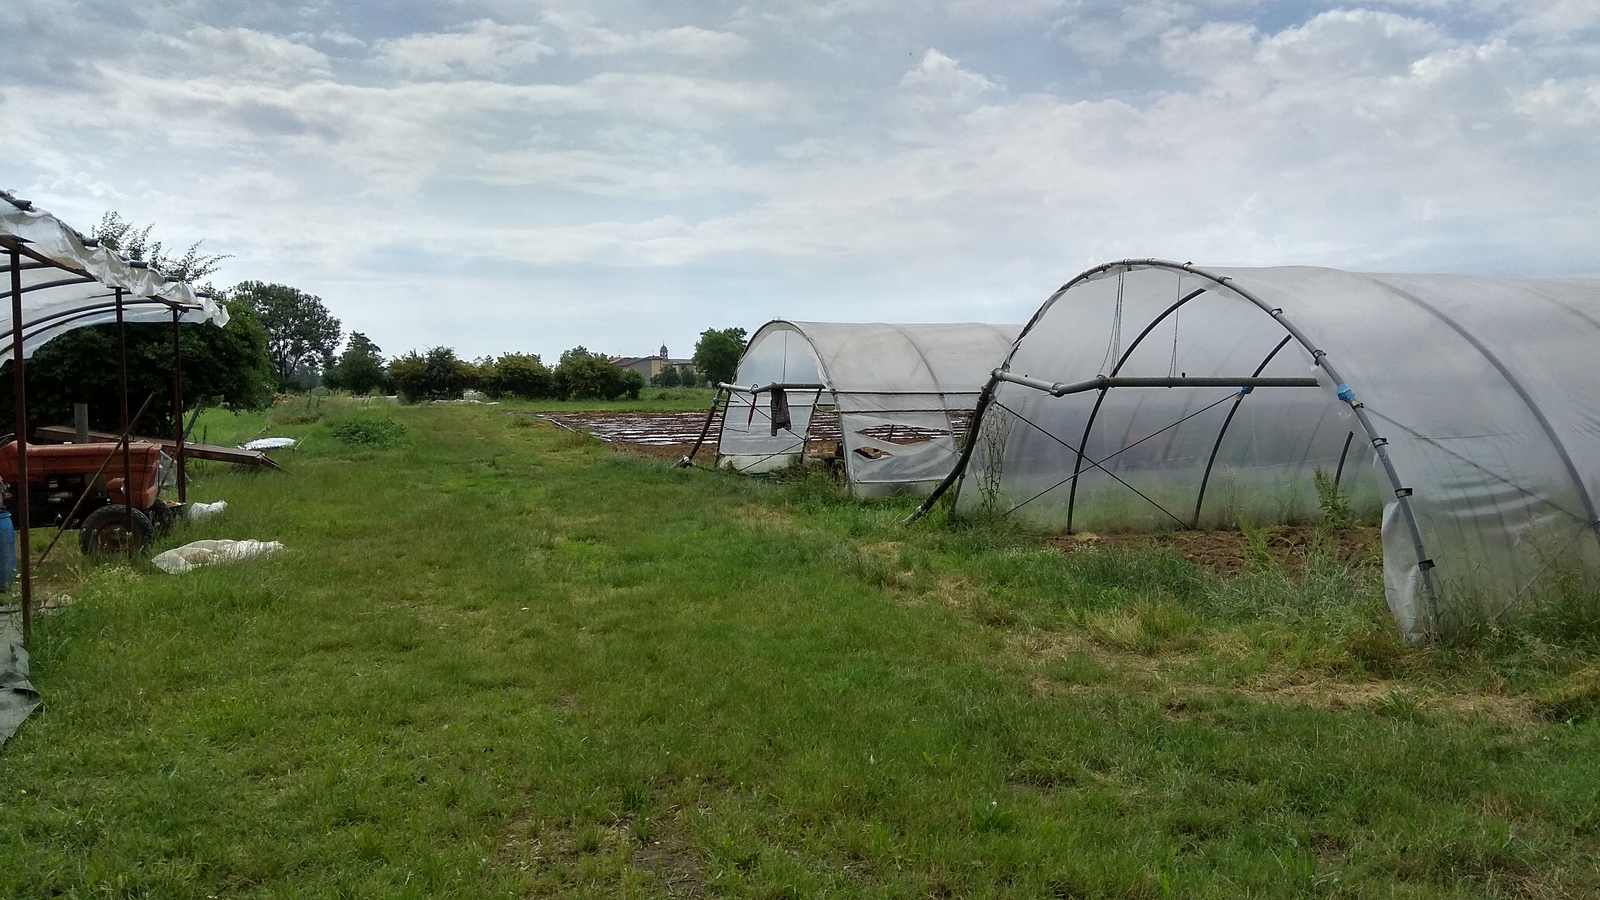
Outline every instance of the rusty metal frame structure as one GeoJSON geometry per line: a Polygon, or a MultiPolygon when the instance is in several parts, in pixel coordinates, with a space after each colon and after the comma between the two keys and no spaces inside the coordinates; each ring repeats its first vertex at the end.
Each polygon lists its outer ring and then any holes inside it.
{"type": "MultiPolygon", "coordinates": [[[[172,321],[174,411],[177,422],[177,471],[180,501],[186,499],[180,324],[186,313],[201,313],[200,318],[222,325],[227,317],[207,298],[138,262],[109,256],[119,269],[138,276],[145,290],[139,291],[30,247],[30,238],[9,228],[0,230],[0,249],[9,273],[10,324],[9,337],[13,371],[15,413],[13,425],[18,455],[17,511],[18,552],[17,557],[24,642],[31,640],[32,612],[32,560],[29,522],[28,441],[26,390],[26,361],[29,351],[63,331],[98,324],[115,324],[117,330],[125,504],[131,521],[131,451],[129,444],[125,326],[131,314],[141,321],[172,321]],[[26,318],[25,294],[73,286],[90,286],[91,295],[68,309],[26,318]],[[23,285],[23,271],[58,270],[64,277],[23,285]],[[103,296],[94,291],[93,284],[106,288],[103,296]]],[[[69,229],[57,220],[54,225],[71,235],[71,243],[84,252],[104,253],[97,243],[69,229]]],[[[28,202],[0,192],[0,200],[22,215],[47,216],[28,202]]]]}

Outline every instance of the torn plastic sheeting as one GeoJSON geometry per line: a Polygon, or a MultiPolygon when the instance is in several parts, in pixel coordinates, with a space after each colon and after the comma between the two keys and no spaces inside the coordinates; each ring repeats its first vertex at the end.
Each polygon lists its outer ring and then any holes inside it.
{"type": "Polygon", "coordinates": [[[166,551],[153,557],[151,561],[156,567],[169,574],[185,574],[197,567],[227,562],[237,562],[260,558],[281,551],[284,545],[277,541],[264,542],[252,540],[200,540],[166,551]]]}
{"type": "Polygon", "coordinates": [[[224,512],[229,504],[224,500],[205,503],[195,502],[189,504],[185,515],[190,522],[200,522],[217,516],[224,512]]]}
{"type": "Polygon", "coordinates": [[[39,693],[34,689],[29,680],[29,657],[23,645],[22,636],[13,617],[0,618],[0,744],[7,742],[42,701],[39,693]]]}
{"type": "Polygon", "coordinates": [[[259,451],[293,448],[297,443],[297,439],[285,437],[271,437],[255,439],[238,446],[241,449],[259,451]]]}

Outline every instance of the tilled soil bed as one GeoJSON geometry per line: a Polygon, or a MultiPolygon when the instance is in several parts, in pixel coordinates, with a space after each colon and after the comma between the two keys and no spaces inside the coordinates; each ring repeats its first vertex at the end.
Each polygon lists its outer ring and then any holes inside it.
{"type": "MultiPolygon", "coordinates": [[[[537,418],[568,430],[588,435],[610,445],[616,450],[647,458],[675,463],[688,455],[706,424],[705,411],[681,412],[624,412],[584,411],[535,414],[537,418]]],[[[837,417],[830,412],[817,412],[807,433],[806,452],[808,456],[827,456],[839,438],[837,417]]],[[[712,467],[716,462],[722,414],[718,411],[693,462],[712,467]]]]}
{"type": "MultiPolygon", "coordinates": [[[[1136,548],[1169,547],[1197,565],[1224,576],[1242,573],[1249,565],[1249,537],[1241,531],[1210,531],[1196,530],[1153,533],[1100,534],[1087,532],[1050,537],[1046,543],[1067,552],[1106,548],[1136,548]]],[[[1352,566],[1381,566],[1381,529],[1376,526],[1361,526],[1336,531],[1307,526],[1262,528],[1268,553],[1290,574],[1302,572],[1308,554],[1314,546],[1321,552],[1352,566]]]]}

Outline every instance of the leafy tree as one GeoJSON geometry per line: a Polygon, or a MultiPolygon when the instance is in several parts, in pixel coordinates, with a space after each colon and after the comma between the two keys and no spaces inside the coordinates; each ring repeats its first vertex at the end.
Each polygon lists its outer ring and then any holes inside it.
{"type": "Polygon", "coordinates": [[[493,398],[512,396],[531,400],[548,398],[553,395],[553,374],[537,355],[508,353],[493,361],[484,373],[483,388],[493,398]]]}
{"type": "Polygon", "coordinates": [[[681,377],[677,366],[667,365],[655,376],[651,380],[652,385],[658,387],[678,387],[681,382],[681,377]]]}
{"type": "Polygon", "coordinates": [[[581,346],[563,352],[553,377],[556,396],[562,399],[613,399],[623,394],[625,390],[622,378],[622,370],[610,364],[607,357],[593,353],[581,346]]]}
{"type": "Polygon", "coordinates": [[[318,367],[324,372],[333,365],[333,350],[339,345],[342,332],[340,320],[333,317],[320,298],[286,285],[247,281],[234,286],[232,295],[252,306],[267,334],[269,353],[279,385],[285,387],[295,384],[297,371],[309,367],[318,367]]]}
{"type": "Polygon", "coordinates": [[[90,235],[104,246],[132,260],[148,263],[171,279],[190,283],[203,293],[218,294],[209,281],[200,281],[216,271],[223,259],[231,258],[231,254],[205,254],[200,252],[201,241],[194,242],[181,256],[173,257],[166,253],[163,242],[151,239],[154,222],[140,229],[114,211],[107,211],[90,235]]]}
{"type": "Polygon", "coordinates": [[[386,369],[391,387],[407,402],[417,402],[425,398],[428,380],[426,360],[413,349],[403,356],[392,359],[388,364],[386,369]]]}
{"type": "Polygon", "coordinates": [[[393,387],[410,403],[424,400],[454,398],[471,385],[477,374],[473,363],[459,359],[453,349],[441,346],[428,349],[424,355],[413,351],[391,361],[388,367],[388,376],[393,387]]]}
{"type": "Polygon", "coordinates": [[[698,375],[694,368],[690,366],[679,367],[680,386],[687,387],[695,387],[698,383],[698,375]]]}
{"type": "Polygon", "coordinates": [[[346,348],[335,365],[326,372],[325,381],[330,388],[347,390],[354,394],[364,394],[383,389],[387,383],[384,358],[380,348],[363,333],[354,332],[350,335],[346,348]]]}
{"type": "MultiPolygon", "coordinates": [[[[114,432],[120,430],[120,399],[115,325],[100,325],[69,331],[46,344],[26,363],[29,420],[41,424],[71,424],[73,403],[88,403],[92,429],[114,432]]],[[[266,347],[266,336],[251,308],[240,301],[224,301],[231,315],[228,325],[220,329],[208,323],[180,325],[179,343],[182,357],[183,397],[189,407],[201,402],[235,410],[264,409],[273,401],[275,382],[266,347]]],[[[130,416],[136,415],[148,395],[156,394],[149,409],[137,424],[137,434],[166,436],[174,433],[172,389],[172,342],[170,324],[126,324],[130,416]]],[[[10,417],[13,411],[9,360],[0,374],[0,415],[10,417]]]]}
{"type": "Polygon", "coordinates": [[[738,363],[744,351],[746,332],[743,328],[729,328],[719,330],[711,328],[701,333],[692,357],[695,369],[711,384],[731,382],[736,375],[738,363]]]}
{"type": "Polygon", "coordinates": [[[620,383],[623,395],[630,400],[638,400],[642,390],[647,384],[642,373],[632,369],[627,369],[620,372],[620,383]]]}

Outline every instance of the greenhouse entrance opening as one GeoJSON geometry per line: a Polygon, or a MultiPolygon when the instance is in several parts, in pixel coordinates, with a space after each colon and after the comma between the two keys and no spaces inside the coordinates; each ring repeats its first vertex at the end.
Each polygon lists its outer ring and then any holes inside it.
{"type": "Polygon", "coordinates": [[[952,471],[974,406],[991,371],[1009,352],[1021,326],[960,324],[813,323],[774,320],[755,332],[741,360],[734,383],[720,385],[726,399],[718,445],[718,464],[748,473],[772,472],[810,459],[836,466],[854,495],[869,498],[899,492],[926,494],[952,471]]]}

